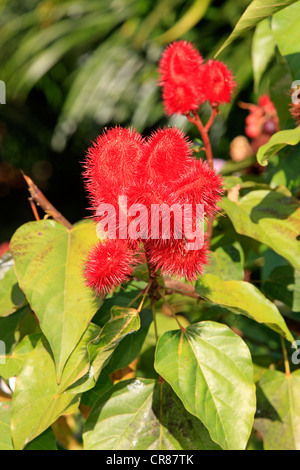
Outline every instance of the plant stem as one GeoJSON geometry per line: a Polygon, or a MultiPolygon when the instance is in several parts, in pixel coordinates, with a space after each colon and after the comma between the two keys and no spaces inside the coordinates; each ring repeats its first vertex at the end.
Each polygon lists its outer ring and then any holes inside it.
{"type": "MultiPolygon", "coordinates": [[[[200,134],[203,141],[207,159],[208,164],[210,169],[213,170],[214,168],[214,160],[210,141],[209,137],[208,132],[212,125],[214,120],[218,113],[218,109],[215,107],[212,108],[212,113],[209,120],[205,127],[203,124],[199,115],[197,111],[194,111],[192,116],[190,113],[186,114],[187,119],[198,128],[200,134]]],[[[211,241],[213,230],[213,217],[209,217],[208,221],[207,232],[207,238],[210,243],[210,239],[211,241]]]]}
{"type": "Polygon", "coordinates": [[[208,131],[212,124],[215,117],[215,112],[213,112],[211,117],[209,121],[206,126],[204,126],[199,115],[197,111],[196,111],[192,114],[194,115],[188,114],[186,114],[187,119],[198,128],[200,134],[204,145],[208,163],[210,169],[213,170],[214,166],[213,159],[213,155],[209,137],[208,132],[208,131]]]}
{"type": "Polygon", "coordinates": [[[284,363],[285,369],[285,373],[288,378],[291,375],[287,352],[284,340],[282,336],[280,336],[283,353],[284,363]]]}
{"type": "Polygon", "coordinates": [[[143,297],[141,302],[137,310],[139,312],[141,311],[146,297],[151,286],[153,281],[154,280],[150,279],[148,284],[146,288],[144,294],[143,292],[143,297]]]}
{"type": "Polygon", "coordinates": [[[181,329],[184,333],[185,329],[181,324],[178,319],[174,311],[172,306],[169,303],[165,296],[166,295],[161,294],[162,297],[164,301],[168,307],[171,312],[173,317],[176,321],[180,329],[181,329]]]}
{"type": "Polygon", "coordinates": [[[158,337],[159,339],[157,324],[156,314],[155,305],[155,301],[151,301],[152,312],[153,316],[154,328],[155,333],[156,343],[158,342],[158,337]]]}

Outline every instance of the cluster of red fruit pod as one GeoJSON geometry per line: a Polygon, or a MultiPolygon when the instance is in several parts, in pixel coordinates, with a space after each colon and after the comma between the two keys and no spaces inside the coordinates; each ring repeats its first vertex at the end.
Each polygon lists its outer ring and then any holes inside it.
{"type": "MultiPolygon", "coordinates": [[[[115,127],[102,134],[88,151],[85,166],[84,176],[96,219],[97,207],[101,204],[111,204],[118,211],[119,196],[127,196],[129,209],[133,204],[143,204],[151,212],[150,207],[154,204],[166,204],[169,208],[174,204],[191,204],[193,208],[197,204],[203,204],[205,217],[216,215],[217,205],[222,193],[222,181],[220,176],[208,168],[207,162],[192,158],[191,144],[182,132],[175,128],[160,129],[146,139],[133,130],[115,127]]],[[[139,240],[131,240],[128,233],[128,239],[121,239],[117,230],[116,239],[104,239],[93,247],[89,254],[85,272],[87,283],[99,294],[103,295],[129,279],[137,263],[140,242],[144,243],[144,248],[149,265],[153,273],[160,269],[162,274],[184,276],[190,281],[200,275],[207,260],[207,242],[199,250],[187,250],[184,239],[175,239],[172,231],[170,239],[163,239],[161,232],[158,239],[152,239],[151,234],[142,234],[139,240]]]]}
{"type": "MultiPolygon", "coordinates": [[[[202,205],[205,219],[214,217],[218,211],[217,204],[222,194],[222,179],[204,161],[193,158],[191,144],[182,132],[174,128],[159,129],[146,140],[133,130],[116,127],[102,134],[89,150],[86,159],[84,176],[94,212],[94,217],[97,222],[97,209],[100,204],[111,204],[115,209],[115,214],[119,214],[119,196],[127,196],[126,219],[132,222],[132,215],[127,208],[139,203],[147,208],[147,215],[141,226],[151,226],[150,216],[153,205],[165,205],[170,208],[177,204],[181,207],[187,204],[192,207],[190,218],[193,229],[198,224],[196,206],[202,205]]],[[[108,237],[97,244],[89,253],[85,273],[87,284],[99,294],[104,295],[129,279],[138,261],[138,255],[142,243],[151,275],[159,270],[161,274],[187,278],[189,280],[196,279],[207,263],[208,248],[206,240],[198,249],[187,249],[187,235],[180,238],[175,235],[175,222],[172,218],[173,227],[168,239],[162,231],[162,219],[155,229],[156,237],[151,233],[141,231],[138,239],[132,240],[129,232],[120,236],[120,230],[116,230],[116,237],[108,237]]],[[[210,60],[206,63],[193,45],[185,41],[178,41],[168,46],[163,54],[159,66],[160,84],[163,88],[163,100],[167,114],[179,113],[186,114],[196,111],[203,102],[208,101],[215,110],[221,104],[230,101],[235,85],[232,74],[224,64],[218,61],[210,60]]]]}
{"type": "Polygon", "coordinates": [[[217,60],[210,59],[205,63],[200,53],[194,48],[192,44],[186,41],[178,41],[171,44],[167,47],[162,56],[159,66],[160,81],[163,91],[163,99],[165,110],[168,115],[175,114],[187,114],[198,109],[200,105],[207,101],[216,109],[220,104],[230,103],[235,86],[235,82],[232,74],[225,64],[217,60]]]}

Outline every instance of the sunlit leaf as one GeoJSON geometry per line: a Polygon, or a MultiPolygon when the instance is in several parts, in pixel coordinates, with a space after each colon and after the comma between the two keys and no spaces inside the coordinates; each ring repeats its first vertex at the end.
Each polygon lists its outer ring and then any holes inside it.
{"type": "Polygon", "coordinates": [[[250,192],[240,200],[238,204],[226,198],[223,198],[221,205],[231,220],[235,229],[239,234],[248,236],[268,246],[283,257],[287,259],[296,270],[300,270],[300,241],[299,237],[300,229],[300,210],[298,201],[292,197],[290,197],[275,191],[267,191],[262,190],[250,192]]]}
{"type": "Polygon", "coordinates": [[[259,383],[258,392],[258,412],[255,421],[255,428],[262,434],[265,450],[300,450],[300,408],[299,404],[300,384],[300,371],[298,370],[288,376],[280,371],[268,370],[263,376],[259,383]]]}
{"type": "Polygon", "coordinates": [[[209,431],[212,439],[225,449],[241,450],[245,448],[249,438],[252,426],[255,409],[255,389],[253,381],[253,369],[250,353],[245,343],[226,326],[213,322],[203,322],[189,326],[184,330],[166,332],[160,337],[157,347],[155,362],[155,367],[157,371],[172,387],[183,403],[186,409],[201,420],[209,431]]]}
{"type": "Polygon", "coordinates": [[[275,331],[284,336],[293,343],[293,337],[288,329],[284,320],[276,306],[269,300],[252,284],[248,282],[231,280],[224,281],[215,275],[207,274],[200,278],[196,285],[196,292],[202,297],[216,304],[220,305],[229,309],[235,313],[242,314],[260,323],[264,323],[275,331]]]}
{"type": "Polygon", "coordinates": [[[83,273],[85,260],[89,249],[97,240],[94,222],[87,221],[75,225],[72,230],[68,230],[59,223],[48,220],[33,222],[23,225],[14,235],[11,242],[11,250],[14,257],[17,276],[21,287],[25,293],[30,304],[39,319],[41,328],[51,346],[56,364],[58,378],[60,378],[66,361],[87,327],[89,322],[98,309],[100,304],[92,290],[86,287],[83,273]]]}
{"type": "Polygon", "coordinates": [[[187,412],[178,398],[166,383],[157,383],[151,380],[137,379],[118,383],[101,396],[95,403],[86,424],[84,434],[84,449],[89,450],[182,450],[196,449],[200,450],[215,449],[219,448],[211,440],[207,431],[199,420],[187,412]]]}
{"type": "Polygon", "coordinates": [[[219,50],[216,55],[218,55],[230,44],[236,39],[251,29],[264,19],[272,15],[278,11],[292,4],[298,0],[253,0],[237,23],[233,31],[219,50]]]}

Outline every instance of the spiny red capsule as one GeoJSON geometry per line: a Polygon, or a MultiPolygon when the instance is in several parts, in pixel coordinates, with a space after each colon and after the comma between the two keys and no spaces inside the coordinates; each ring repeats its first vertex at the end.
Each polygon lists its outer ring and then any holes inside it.
{"type": "Polygon", "coordinates": [[[220,104],[229,103],[231,100],[234,89],[236,85],[231,71],[227,67],[224,63],[217,60],[210,59],[204,66],[201,81],[202,79],[202,93],[205,100],[209,101],[212,106],[219,106],[220,104]]]}
{"type": "Polygon", "coordinates": [[[199,52],[194,48],[192,44],[186,41],[180,41],[171,43],[165,50],[159,64],[160,84],[163,88],[163,100],[165,108],[167,114],[185,114],[198,108],[201,101],[201,91],[200,84],[203,60],[199,52]]]}
{"type": "Polygon", "coordinates": [[[205,217],[214,216],[218,210],[217,203],[221,198],[223,192],[222,189],[222,178],[214,170],[210,170],[206,162],[202,160],[193,160],[190,164],[186,172],[180,176],[180,177],[176,182],[176,190],[174,194],[174,202],[182,204],[191,204],[194,208],[198,204],[202,204],[203,206],[205,217]]]}
{"type": "Polygon", "coordinates": [[[102,133],[88,150],[85,165],[84,178],[86,182],[86,187],[90,195],[94,208],[101,202],[116,204],[119,195],[123,194],[124,190],[131,184],[135,177],[138,163],[142,154],[143,144],[143,140],[140,134],[133,130],[122,128],[118,126],[102,133]]]}
{"type": "Polygon", "coordinates": [[[183,240],[167,240],[163,242],[160,240],[154,240],[148,241],[145,247],[150,264],[155,271],[160,270],[163,275],[179,277],[185,277],[190,281],[197,279],[197,277],[203,273],[204,269],[208,262],[208,249],[206,241],[201,248],[196,250],[188,250],[186,247],[186,240],[182,239],[183,240]]]}
{"type": "Polygon", "coordinates": [[[129,280],[134,267],[137,263],[134,253],[129,247],[127,242],[123,240],[115,240],[109,239],[95,245],[89,252],[85,270],[86,283],[89,287],[93,288],[98,295],[106,295],[110,290],[114,290],[119,285],[129,280]]]}
{"type": "Polygon", "coordinates": [[[138,170],[140,177],[148,180],[156,184],[167,184],[178,179],[178,176],[186,171],[186,167],[190,164],[192,152],[191,147],[191,143],[186,137],[183,132],[176,128],[159,129],[155,132],[147,139],[139,165],[138,170]]]}

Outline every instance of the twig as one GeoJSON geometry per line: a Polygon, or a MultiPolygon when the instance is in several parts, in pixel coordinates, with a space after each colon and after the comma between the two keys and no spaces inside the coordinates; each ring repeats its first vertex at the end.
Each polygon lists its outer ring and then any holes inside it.
{"type": "MultiPolygon", "coordinates": [[[[190,113],[186,114],[187,119],[198,128],[200,134],[203,141],[207,158],[208,164],[210,169],[213,170],[214,166],[213,161],[213,155],[211,146],[210,141],[207,130],[205,128],[198,113],[195,111],[192,116],[190,113]]],[[[212,123],[211,121],[210,125],[210,127],[212,123]]]]}
{"type": "MultiPolygon", "coordinates": [[[[33,201],[43,209],[45,213],[53,217],[53,219],[60,223],[70,230],[72,229],[72,225],[48,200],[40,190],[31,179],[31,178],[26,175],[21,171],[22,174],[28,186],[29,191],[31,196],[30,202],[33,203],[33,201]]],[[[33,208],[32,203],[31,206],[33,208]]],[[[36,215],[34,211],[35,217],[36,215]]]]}

